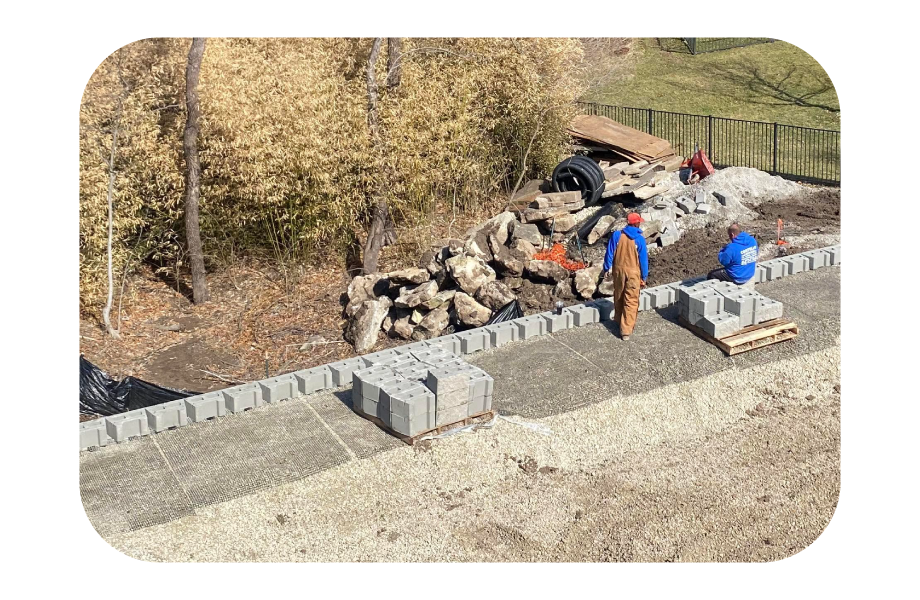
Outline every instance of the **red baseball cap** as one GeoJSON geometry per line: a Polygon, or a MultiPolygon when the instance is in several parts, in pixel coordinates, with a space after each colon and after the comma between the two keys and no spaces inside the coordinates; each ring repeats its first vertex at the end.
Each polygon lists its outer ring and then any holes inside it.
{"type": "Polygon", "coordinates": [[[634,225],[645,221],[638,213],[632,212],[627,215],[627,223],[630,225],[634,225]]]}

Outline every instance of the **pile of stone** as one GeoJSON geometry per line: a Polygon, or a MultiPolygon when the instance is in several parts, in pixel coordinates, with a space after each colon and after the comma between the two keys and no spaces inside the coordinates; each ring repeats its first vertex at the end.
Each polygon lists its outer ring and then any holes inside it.
{"type": "Polygon", "coordinates": [[[730,282],[707,280],[688,286],[678,287],[678,308],[680,316],[693,325],[699,327],[714,338],[719,339],[735,334],[742,328],[783,317],[783,305],[778,301],[768,298],[753,290],[750,285],[740,286],[730,282]]]}
{"type": "Polygon", "coordinates": [[[368,366],[354,371],[352,396],[354,409],[361,414],[378,419],[393,431],[406,436],[414,436],[433,429],[479,415],[491,410],[494,381],[485,371],[464,361],[460,356],[437,347],[422,347],[403,354],[391,354],[379,353],[375,356],[362,358],[368,366]]]}

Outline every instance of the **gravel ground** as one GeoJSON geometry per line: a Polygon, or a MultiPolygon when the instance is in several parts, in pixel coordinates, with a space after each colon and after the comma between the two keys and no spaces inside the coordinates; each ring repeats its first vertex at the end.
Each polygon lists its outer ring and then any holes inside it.
{"type": "Polygon", "coordinates": [[[300,481],[198,510],[193,516],[106,539],[118,550],[142,560],[167,561],[761,561],[781,559],[803,549],[818,537],[832,517],[839,491],[839,415],[840,339],[832,348],[747,369],[732,368],[698,379],[628,396],[614,397],[589,407],[538,420],[553,431],[549,437],[501,419],[493,428],[412,447],[404,447],[337,467],[300,481]]]}

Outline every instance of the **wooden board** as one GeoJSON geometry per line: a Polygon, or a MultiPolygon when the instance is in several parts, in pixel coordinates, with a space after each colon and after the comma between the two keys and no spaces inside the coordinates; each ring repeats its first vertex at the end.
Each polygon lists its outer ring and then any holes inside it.
{"type": "Polygon", "coordinates": [[[731,335],[720,339],[710,335],[700,328],[690,323],[684,317],[678,316],[679,322],[693,333],[716,346],[728,355],[731,356],[795,338],[799,332],[797,324],[785,317],[746,327],[731,335]]]}
{"type": "Polygon", "coordinates": [[[462,420],[452,423],[443,425],[417,434],[413,436],[408,436],[399,433],[393,430],[384,423],[381,419],[355,411],[356,414],[370,421],[388,433],[398,438],[410,446],[420,441],[424,437],[428,435],[438,435],[457,428],[477,423],[482,423],[490,421],[494,418],[495,412],[491,410],[472,415],[462,420]]]}
{"type": "Polygon", "coordinates": [[[608,118],[596,115],[577,115],[572,121],[568,129],[569,133],[575,137],[592,143],[610,147],[625,155],[631,155],[648,160],[669,156],[674,154],[672,147],[668,141],[622,124],[608,118]]]}

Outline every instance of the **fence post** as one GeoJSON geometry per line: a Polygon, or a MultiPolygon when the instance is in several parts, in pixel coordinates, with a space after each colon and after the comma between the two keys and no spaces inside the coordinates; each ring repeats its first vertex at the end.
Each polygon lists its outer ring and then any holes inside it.
{"type": "Polygon", "coordinates": [[[778,172],[778,159],[777,155],[778,141],[778,126],[776,122],[774,122],[773,127],[773,175],[776,175],[778,172]]]}
{"type": "Polygon", "coordinates": [[[648,132],[650,134],[652,134],[653,122],[653,111],[650,107],[648,110],[647,108],[648,116],[647,122],[648,132]]]}
{"type": "Polygon", "coordinates": [[[707,154],[711,162],[713,160],[712,149],[712,132],[713,116],[710,114],[708,117],[707,147],[707,154]]]}

